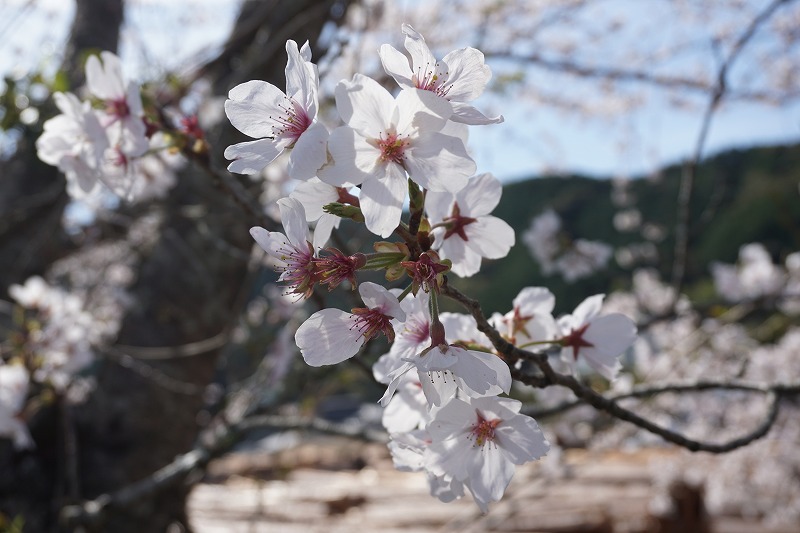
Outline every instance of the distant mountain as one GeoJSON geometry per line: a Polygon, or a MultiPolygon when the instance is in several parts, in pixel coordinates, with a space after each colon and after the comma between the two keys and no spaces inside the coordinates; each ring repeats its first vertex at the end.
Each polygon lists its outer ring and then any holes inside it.
{"type": "MultiPolygon", "coordinates": [[[[627,189],[635,200],[633,206],[642,213],[642,224],[632,232],[620,233],[613,228],[613,217],[622,209],[611,202],[612,184],[609,180],[575,176],[535,178],[507,185],[495,215],[507,221],[516,231],[517,241],[507,258],[495,261],[485,261],[480,275],[462,280],[450,276],[453,283],[481,301],[487,312],[508,310],[512,299],[524,286],[547,286],[557,295],[557,312],[568,312],[586,296],[629,285],[631,269],[623,269],[612,258],[608,268],[589,278],[567,285],[559,275],[544,276],[521,239],[534,217],[551,207],[561,216],[565,229],[577,237],[606,242],[616,247],[645,242],[640,230],[648,224],[664,229],[664,238],[656,243],[658,258],[648,265],[657,268],[667,280],[672,268],[677,199],[682,167],[673,164],[655,175],[631,179],[627,189]]],[[[712,261],[735,262],[741,245],[757,241],[764,243],[777,260],[800,247],[800,145],[728,151],[709,158],[698,167],[691,207],[691,241],[687,275],[689,290],[708,284],[709,266],[712,261]]]]}

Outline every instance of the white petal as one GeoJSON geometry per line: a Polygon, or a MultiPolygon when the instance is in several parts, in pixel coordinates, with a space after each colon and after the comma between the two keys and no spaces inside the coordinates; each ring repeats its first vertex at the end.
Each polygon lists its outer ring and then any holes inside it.
{"type": "Polygon", "coordinates": [[[380,285],[372,282],[363,282],[359,284],[359,293],[366,306],[371,309],[376,309],[380,311],[385,315],[400,321],[405,321],[406,316],[397,299],[397,297],[380,285]]]}
{"type": "Polygon", "coordinates": [[[455,194],[448,192],[441,192],[429,191],[426,196],[425,207],[428,216],[433,224],[443,221],[445,218],[450,216],[455,198],[455,194]]]}
{"type": "Polygon", "coordinates": [[[470,179],[467,184],[457,195],[457,199],[460,209],[461,215],[468,217],[478,217],[490,214],[497,206],[502,195],[502,184],[490,173],[482,173],[470,179]]]}
{"type": "Polygon", "coordinates": [[[310,236],[303,206],[299,201],[290,197],[282,198],[277,201],[281,216],[281,221],[289,240],[295,247],[300,248],[305,247],[310,240],[310,236]]]}
{"type": "Polygon", "coordinates": [[[369,231],[384,238],[389,237],[400,223],[402,212],[402,207],[406,192],[407,184],[405,173],[399,165],[390,162],[386,164],[386,175],[378,179],[367,179],[362,186],[360,200],[361,209],[365,219],[365,225],[369,231]]]}
{"type": "Polygon", "coordinates": [[[572,318],[576,327],[586,323],[599,314],[605,294],[598,294],[587,298],[576,308],[572,314],[572,318]]]}
{"type": "Polygon", "coordinates": [[[412,74],[407,57],[392,46],[388,44],[383,44],[379,50],[379,55],[385,72],[389,75],[402,87],[413,87],[413,82],[411,78],[412,74]]]}
{"type": "Polygon", "coordinates": [[[504,221],[496,217],[490,215],[480,217],[477,221],[466,226],[465,233],[468,238],[466,245],[481,256],[490,259],[498,259],[506,256],[511,248],[514,244],[515,240],[514,230],[504,221]]]}
{"type": "Polygon", "coordinates": [[[519,314],[523,316],[528,316],[542,313],[551,314],[555,306],[555,297],[549,289],[542,287],[526,287],[520,291],[518,295],[513,301],[513,307],[519,310],[519,314]]]}
{"type": "Polygon", "coordinates": [[[635,325],[629,317],[618,313],[613,313],[593,319],[583,336],[586,341],[592,343],[597,350],[614,355],[618,355],[630,347],[636,339],[637,330],[635,325]]]}
{"type": "Polygon", "coordinates": [[[313,238],[313,247],[315,251],[325,247],[330,238],[331,235],[334,228],[338,228],[341,219],[337,216],[324,213],[319,219],[314,229],[313,238]]]}
{"type": "Polygon", "coordinates": [[[326,128],[321,123],[314,123],[302,133],[293,146],[290,155],[287,171],[291,178],[299,180],[307,180],[315,176],[320,167],[327,161],[327,142],[329,134],[326,128]]]}
{"type": "MultiPolygon", "coordinates": [[[[303,58],[298,49],[296,41],[291,40],[287,40],[286,44],[287,58],[287,63],[285,71],[286,77],[286,95],[300,104],[306,112],[311,121],[316,117],[317,107],[317,81],[315,77],[313,68],[308,61],[303,58]]],[[[310,54],[310,46],[308,50],[310,54]]]]}
{"type": "Polygon", "coordinates": [[[450,371],[438,371],[424,372],[418,371],[419,378],[425,398],[430,405],[439,406],[451,399],[455,397],[457,390],[456,380],[450,371]]]}
{"type": "Polygon", "coordinates": [[[289,103],[285,94],[275,86],[266,82],[258,80],[251,80],[232,88],[224,105],[226,115],[234,127],[243,133],[254,138],[273,137],[273,128],[276,124],[275,118],[284,115],[285,111],[278,106],[289,103]]]}
{"type": "Polygon", "coordinates": [[[401,381],[407,372],[414,368],[414,363],[407,362],[397,368],[385,377],[389,382],[387,389],[378,402],[385,408],[393,396],[398,387],[401,383],[401,381]]]}
{"type": "Polygon", "coordinates": [[[317,179],[313,179],[298,184],[290,194],[290,197],[295,198],[302,203],[307,217],[307,221],[311,222],[317,220],[326,215],[322,208],[325,205],[338,201],[339,196],[337,190],[332,186],[322,182],[317,179]]]}
{"type": "Polygon", "coordinates": [[[413,88],[403,89],[397,97],[396,104],[399,111],[396,127],[398,135],[415,135],[417,131],[425,131],[438,132],[444,127],[448,119],[452,114],[452,107],[448,101],[431,92],[413,88]]]}
{"type": "MultiPolygon", "coordinates": [[[[469,247],[464,246],[460,256],[456,259],[443,253],[442,258],[447,258],[453,260],[452,272],[453,272],[460,277],[469,277],[479,272],[482,260],[481,255],[477,253],[469,247]]],[[[454,241],[453,237],[447,241],[454,241]]],[[[458,238],[458,242],[462,239],[458,238]]]]}
{"type": "Polygon", "coordinates": [[[288,239],[284,234],[277,232],[271,232],[261,227],[253,227],[249,230],[251,235],[259,246],[272,257],[279,259],[284,255],[283,250],[287,247],[288,239]]]}
{"type": "Polygon", "coordinates": [[[229,146],[225,149],[224,154],[225,159],[234,160],[228,165],[228,171],[241,174],[255,174],[259,172],[278,157],[282,151],[272,139],[260,139],[255,141],[249,141],[229,146]]]}
{"type": "Polygon", "coordinates": [[[87,60],[86,65],[86,81],[89,91],[95,96],[103,100],[110,100],[124,97],[125,91],[122,80],[122,76],[121,65],[118,57],[108,52],[102,52],[102,65],[99,58],[95,55],[90,56],[87,60]]]}
{"type": "Polygon", "coordinates": [[[406,35],[405,46],[412,58],[412,72],[427,72],[432,70],[437,62],[430,50],[421,34],[417,33],[409,24],[402,24],[402,32],[406,35]]]}
{"type": "Polygon", "coordinates": [[[395,102],[390,93],[374,80],[360,74],[354,74],[352,81],[342,81],[336,86],[335,95],[337,109],[343,121],[349,126],[368,138],[379,138],[381,133],[387,133],[391,127],[391,121],[395,108],[395,102]]]}
{"type": "Polygon", "coordinates": [[[474,48],[469,47],[448,53],[443,59],[448,68],[447,84],[451,86],[447,94],[448,99],[453,101],[464,102],[473,100],[482,94],[491,76],[491,68],[485,64],[483,53],[474,48]]]}
{"type": "Polygon", "coordinates": [[[358,185],[375,173],[380,153],[378,149],[367,142],[365,138],[349,127],[343,126],[334,130],[330,135],[328,142],[328,151],[333,160],[333,164],[325,166],[319,170],[318,175],[323,182],[336,187],[348,184],[358,185]]]}
{"type": "Polygon", "coordinates": [[[549,443],[533,418],[523,415],[518,415],[509,420],[505,420],[496,428],[496,437],[498,445],[510,461],[518,465],[543,457],[550,449],[549,443]]]}
{"type": "Polygon", "coordinates": [[[450,101],[453,109],[453,114],[450,119],[451,121],[467,125],[481,125],[498,124],[504,122],[504,118],[501,114],[496,117],[488,117],[473,106],[460,102],[450,101]]]}
{"type": "Polygon", "coordinates": [[[458,362],[450,368],[459,381],[459,386],[464,385],[466,393],[471,396],[478,396],[497,395],[503,392],[508,393],[512,382],[509,366],[496,355],[482,352],[461,349],[453,347],[457,351],[458,362]]]}
{"type": "Polygon", "coordinates": [[[405,151],[405,166],[413,180],[423,187],[432,191],[443,191],[458,192],[466,185],[467,179],[475,173],[476,164],[468,154],[462,141],[455,137],[447,136],[437,132],[422,132],[405,151]]]}
{"type": "Polygon", "coordinates": [[[475,408],[463,401],[458,399],[453,399],[436,412],[434,418],[427,428],[428,431],[434,441],[440,441],[449,440],[455,438],[462,438],[465,432],[468,432],[472,425],[477,419],[475,408]]]}
{"type": "Polygon", "coordinates": [[[352,314],[336,309],[324,309],[315,313],[300,326],[295,335],[295,340],[307,364],[314,367],[326,365],[336,364],[350,358],[356,354],[364,343],[364,338],[353,329],[352,314]]]}
{"type": "Polygon", "coordinates": [[[514,466],[503,454],[501,450],[488,443],[480,452],[471,456],[472,462],[468,467],[469,476],[465,483],[483,512],[486,512],[486,504],[491,501],[499,501],[512,478],[515,470],[514,466]]]}

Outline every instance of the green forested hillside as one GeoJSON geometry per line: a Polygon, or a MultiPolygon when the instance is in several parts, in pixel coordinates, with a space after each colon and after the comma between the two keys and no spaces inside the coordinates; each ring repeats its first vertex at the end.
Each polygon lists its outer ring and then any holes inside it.
{"type": "MultiPolygon", "coordinates": [[[[711,261],[735,262],[741,244],[757,241],[764,243],[777,260],[800,248],[800,145],[728,151],[707,159],[698,167],[692,204],[691,244],[687,275],[690,289],[708,278],[711,261]]],[[[615,247],[645,241],[638,230],[621,234],[614,229],[612,219],[619,208],[614,206],[611,199],[612,186],[609,180],[574,176],[537,178],[507,185],[500,204],[494,214],[510,223],[517,233],[517,242],[507,257],[497,261],[486,261],[479,276],[453,282],[483,302],[487,311],[506,311],[516,293],[524,286],[540,285],[549,287],[557,296],[557,312],[569,311],[586,296],[627,285],[631,271],[620,268],[613,259],[606,270],[590,278],[568,285],[557,275],[544,277],[522,241],[522,234],[530,225],[531,219],[550,207],[560,215],[565,228],[575,236],[607,242],[615,247]]],[[[659,259],[653,264],[668,280],[672,265],[677,198],[682,167],[676,165],[666,168],[656,176],[642,177],[633,180],[628,189],[636,199],[635,206],[642,212],[642,223],[654,223],[666,229],[665,238],[658,243],[659,259]]]]}

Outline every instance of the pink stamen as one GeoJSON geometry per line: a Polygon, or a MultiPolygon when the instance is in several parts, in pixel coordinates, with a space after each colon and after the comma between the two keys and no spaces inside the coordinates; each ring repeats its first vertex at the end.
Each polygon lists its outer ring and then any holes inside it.
{"type": "Polygon", "coordinates": [[[487,442],[494,442],[495,438],[496,438],[495,431],[502,421],[501,419],[488,420],[476,409],[477,421],[472,426],[471,432],[468,437],[475,442],[475,447],[484,447],[487,442]]]}
{"type": "Polygon", "coordinates": [[[402,165],[404,161],[404,151],[408,143],[401,138],[396,134],[387,134],[386,139],[381,138],[377,140],[377,145],[381,152],[380,159],[382,162],[386,162],[390,161],[400,165],[402,165]]]}
{"type": "Polygon", "coordinates": [[[312,122],[305,109],[295,100],[286,98],[288,103],[277,106],[284,112],[279,117],[269,116],[276,124],[272,126],[274,138],[287,138],[291,139],[293,145],[297,140],[310,126],[312,122]]]}

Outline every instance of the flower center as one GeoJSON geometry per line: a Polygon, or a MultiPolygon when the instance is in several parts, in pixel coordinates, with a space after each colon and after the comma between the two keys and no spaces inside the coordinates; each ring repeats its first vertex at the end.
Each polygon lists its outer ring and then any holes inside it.
{"type": "Polygon", "coordinates": [[[130,115],[130,109],[125,98],[118,98],[120,99],[110,100],[106,102],[106,112],[110,115],[119,119],[122,119],[130,115]]]}
{"type": "Polygon", "coordinates": [[[351,310],[354,325],[349,329],[358,331],[365,342],[377,336],[380,331],[385,334],[389,342],[394,342],[394,330],[390,322],[392,318],[384,314],[379,309],[355,308],[351,310]]]}
{"type": "Polygon", "coordinates": [[[425,342],[429,339],[430,331],[430,323],[426,320],[419,320],[412,318],[406,322],[405,328],[406,336],[414,342],[418,344],[425,342]]]}
{"type": "Polygon", "coordinates": [[[383,162],[393,162],[397,164],[402,165],[404,161],[404,151],[408,143],[401,138],[396,134],[387,134],[385,140],[381,135],[381,138],[377,140],[377,145],[380,151],[380,160],[383,162]]]}
{"type": "Polygon", "coordinates": [[[468,237],[465,232],[465,227],[473,223],[478,222],[476,218],[460,216],[460,208],[457,202],[454,204],[451,216],[444,219],[445,228],[447,228],[443,239],[448,239],[453,235],[457,235],[464,241],[469,241],[468,237]]]}
{"type": "Polygon", "coordinates": [[[426,64],[425,70],[418,68],[416,73],[412,75],[412,81],[416,88],[433,92],[442,97],[446,97],[453,84],[447,85],[443,82],[447,80],[449,72],[445,72],[440,76],[438,72],[439,63],[437,61],[431,69],[430,64],[426,64]]]}
{"type": "Polygon", "coordinates": [[[476,447],[483,447],[488,442],[493,442],[496,436],[495,431],[502,421],[501,419],[487,420],[480,411],[476,410],[477,420],[472,426],[472,428],[468,438],[474,441],[476,447]]]}
{"type": "Polygon", "coordinates": [[[272,126],[274,138],[286,138],[291,139],[292,146],[297,140],[308,128],[312,122],[305,109],[296,100],[287,98],[287,103],[277,105],[284,113],[277,117],[269,116],[276,124],[272,126]]]}
{"type": "Polygon", "coordinates": [[[594,345],[583,338],[584,334],[590,325],[587,323],[577,329],[573,329],[570,334],[565,337],[561,340],[561,345],[565,347],[572,347],[575,360],[577,360],[579,353],[581,347],[594,347],[594,345]]]}
{"type": "Polygon", "coordinates": [[[277,251],[280,255],[280,260],[284,262],[284,265],[276,267],[277,271],[282,272],[279,279],[287,285],[289,289],[288,294],[298,294],[306,298],[310,297],[313,291],[313,287],[318,278],[315,265],[313,261],[313,249],[309,243],[305,249],[296,247],[288,242],[285,242],[277,251]]]}
{"type": "Polygon", "coordinates": [[[127,169],[129,161],[128,157],[123,152],[119,147],[115,147],[112,151],[110,159],[110,163],[115,166],[120,168],[127,169]]]}

